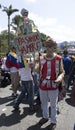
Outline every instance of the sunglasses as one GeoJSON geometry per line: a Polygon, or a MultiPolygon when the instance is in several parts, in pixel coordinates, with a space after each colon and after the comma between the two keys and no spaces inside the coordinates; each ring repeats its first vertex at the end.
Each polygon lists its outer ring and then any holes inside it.
{"type": "Polygon", "coordinates": [[[25,13],[21,16],[28,16],[28,13],[25,13]]]}

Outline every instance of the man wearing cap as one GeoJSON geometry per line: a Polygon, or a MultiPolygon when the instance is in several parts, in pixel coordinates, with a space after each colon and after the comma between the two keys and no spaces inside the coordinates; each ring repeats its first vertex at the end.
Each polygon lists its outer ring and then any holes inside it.
{"type": "Polygon", "coordinates": [[[37,30],[36,25],[35,27],[34,21],[28,18],[28,14],[29,14],[28,10],[27,10],[23,8],[21,11],[21,14],[23,18],[21,22],[20,21],[18,29],[17,32],[18,30],[18,35],[23,34],[25,34],[26,35],[31,33],[35,30],[37,30]]]}

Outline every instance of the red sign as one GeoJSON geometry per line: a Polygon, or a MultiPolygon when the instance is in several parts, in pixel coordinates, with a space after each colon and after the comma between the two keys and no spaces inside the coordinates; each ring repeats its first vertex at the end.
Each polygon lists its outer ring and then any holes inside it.
{"type": "Polygon", "coordinates": [[[39,51],[41,42],[40,39],[39,35],[36,31],[35,33],[32,33],[27,35],[19,36],[15,38],[16,41],[14,42],[16,42],[20,52],[21,52],[22,56],[24,54],[26,54],[30,52],[34,52],[39,51]]]}

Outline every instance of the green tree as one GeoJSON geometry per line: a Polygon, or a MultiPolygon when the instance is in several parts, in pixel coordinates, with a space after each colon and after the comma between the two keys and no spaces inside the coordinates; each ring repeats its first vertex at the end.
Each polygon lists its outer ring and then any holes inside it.
{"type": "Polygon", "coordinates": [[[20,23],[21,20],[22,22],[22,16],[18,15],[16,15],[12,20],[11,25],[16,32],[17,32],[17,29],[20,23]]]}
{"type": "Polygon", "coordinates": [[[8,17],[8,48],[9,46],[8,51],[10,47],[10,17],[13,13],[18,11],[18,9],[13,9],[11,4],[8,8],[3,6],[3,10],[2,11],[6,12],[6,13],[8,17]]]}
{"type": "Polygon", "coordinates": [[[47,39],[51,37],[46,35],[47,34],[41,33],[40,32],[41,38],[42,43],[43,42],[47,40],[47,39]]]}
{"type": "MultiPolygon", "coordinates": [[[[2,54],[6,54],[8,51],[8,39],[7,41],[8,36],[8,32],[9,31],[5,30],[1,32],[0,35],[0,53],[2,54]]],[[[10,33],[10,37],[11,41],[14,41],[14,34],[15,36],[14,32],[11,31],[10,33]]]]}

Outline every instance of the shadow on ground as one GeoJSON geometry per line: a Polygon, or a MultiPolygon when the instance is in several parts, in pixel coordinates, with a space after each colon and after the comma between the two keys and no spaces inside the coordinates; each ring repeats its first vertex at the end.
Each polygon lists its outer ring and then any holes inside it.
{"type": "Polygon", "coordinates": [[[72,106],[75,107],[75,104],[73,103],[71,98],[68,98],[64,100],[68,103],[67,104],[72,106]]]}
{"type": "Polygon", "coordinates": [[[4,104],[5,103],[9,102],[13,100],[11,96],[7,96],[9,97],[3,97],[1,98],[0,96],[0,105],[4,104]]]}
{"type": "Polygon", "coordinates": [[[34,111],[30,111],[29,107],[25,107],[27,106],[23,107],[23,112],[19,111],[21,110],[17,110],[15,111],[14,109],[12,110],[10,115],[6,115],[6,113],[2,113],[0,116],[0,127],[4,126],[8,126],[6,127],[11,126],[15,124],[20,123],[22,119],[26,117],[28,115],[33,115],[35,112],[37,117],[41,117],[42,116],[41,113],[41,109],[38,109],[40,108],[36,106],[36,109],[34,111]]]}

